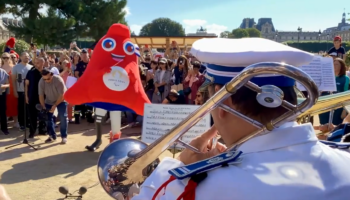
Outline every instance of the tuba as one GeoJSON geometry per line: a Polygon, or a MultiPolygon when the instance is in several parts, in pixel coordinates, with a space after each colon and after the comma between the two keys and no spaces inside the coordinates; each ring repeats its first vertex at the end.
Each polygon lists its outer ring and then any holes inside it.
{"type": "MultiPolygon", "coordinates": [[[[127,138],[114,141],[105,148],[101,154],[98,161],[98,177],[103,187],[108,194],[116,200],[127,199],[138,193],[137,190],[139,186],[152,172],[160,162],[158,158],[163,151],[167,150],[169,146],[175,142],[180,143],[192,151],[199,152],[197,149],[178,139],[187,131],[215,108],[219,107],[243,119],[259,129],[227,148],[230,150],[237,147],[248,140],[260,134],[265,134],[286,122],[293,121],[306,112],[317,102],[318,96],[318,89],[316,85],[309,75],[297,68],[283,63],[266,62],[251,65],[247,67],[222,88],[204,104],[164,135],[154,142],[149,145],[139,140],[127,138]],[[284,106],[288,111],[277,118],[266,124],[262,124],[221,103],[232,95],[243,86],[257,92],[257,101],[265,104],[278,101],[278,105],[268,106],[273,107],[284,106]],[[283,92],[277,86],[267,85],[260,87],[249,81],[251,78],[265,74],[273,74],[286,76],[292,78],[302,84],[308,93],[308,97],[296,105],[290,103],[283,100],[283,92]]],[[[325,104],[330,101],[324,100],[325,104]]],[[[312,112],[306,114],[314,114],[312,112]]]]}

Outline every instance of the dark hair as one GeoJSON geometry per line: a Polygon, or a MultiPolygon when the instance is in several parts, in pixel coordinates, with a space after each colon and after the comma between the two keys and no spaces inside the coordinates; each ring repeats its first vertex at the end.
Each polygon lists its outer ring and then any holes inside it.
{"type": "Polygon", "coordinates": [[[49,74],[53,75],[53,74],[49,69],[45,68],[44,68],[41,73],[41,75],[45,76],[49,74]]]}
{"type": "Polygon", "coordinates": [[[184,62],[184,64],[185,68],[184,66],[186,73],[189,69],[188,62],[188,60],[185,56],[181,55],[178,59],[177,62],[177,66],[179,66],[180,60],[183,60],[184,62]]]}
{"type": "Polygon", "coordinates": [[[346,75],[346,65],[343,59],[339,58],[335,58],[334,61],[334,62],[337,61],[339,62],[341,67],[339,73],[338,77],[339,76],[343,76],[346,75]]]}
{"type": "Polygon", "coordinates": [[[173,65],[173,61],[169,59],[167,59],[168,66],[171,67],[173,65]]]}
{"type": "Polygon", "coordinates": [[[341,142],[349,143],[350,141],[350,133],[347,133],[349,134],[344,135],[341,140],[341,142]]]}
{"type": "MultiPolygon", "coordinates": [[[[238,89],[236,93],[231,96],[232,103],[235,105],[237,111],[255,120],[256,120],[265,125],[266,124],[287,112],[288,110],[280,106],[276,108],[269,108],[262,105],[256,100],[257,93],[251,90],[244,86],[238,89]]],[[[284,100],[292,104],[297,105],[297,95],[294,86],[289,87],[278,87],[283,91],[284,95],[284,100]]]]}
{"type": "Polygon", "coordinates": [[[200,69],[201,68],[201,64],[197,61],[196,60],[193,64],[193,68],[196,68],[200,69]]]}

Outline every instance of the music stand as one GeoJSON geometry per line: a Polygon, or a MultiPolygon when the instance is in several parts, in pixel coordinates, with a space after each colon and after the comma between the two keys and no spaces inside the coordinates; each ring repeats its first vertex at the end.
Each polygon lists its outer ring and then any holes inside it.
{"type": "MultiPolygon", "coordinates": [[[[25,97],[27,96],[24,96],[24,126],[25,127],[24,134],[24,138],[22,142],[23,143],[20,143],[6,147],[5,149],[7,149],[24,144],[25,144],[34,149],[34,150],[38,150],[35,147],[30,144],[29,143],[27,137],[27,126],[26,122],[27,124],[26,110],[27,106],[26,108],[26,101],[25,97]]],[[[17,81],[19,84],[19,85],[23,84],[23,88],[25,88],[25,82],[23,78],[22,79],[22,74],[18,74],[17,81]]],[[[24,95],[26,95],[25,93],[24,91],[24,95]]]]}

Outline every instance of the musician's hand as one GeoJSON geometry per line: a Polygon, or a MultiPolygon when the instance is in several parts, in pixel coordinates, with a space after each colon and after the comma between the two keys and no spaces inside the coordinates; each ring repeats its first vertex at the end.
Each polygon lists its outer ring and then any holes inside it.
{"type": "Polygon", "coordinates": [[[6,191],[2,185],[0,185],[0,200],[11,200],[6,191]]]}
{"type": "Polygon", "coordinates": [[[190,142],[190,145],[196,148],[203,153],[196,153],[188,149],[183,150],[177,159],[184,163],[186,165],[206,159],[217,155],[221,153],[226,150],[226,146],[220,143],[217,143],[216,148],[212,149],[208,151],[208,143],[211,144],[211,139],[217,136],[217,132],[218,132],[215,126],[212,126],[209,130],[200,136],[194,139],[190,142]]]}

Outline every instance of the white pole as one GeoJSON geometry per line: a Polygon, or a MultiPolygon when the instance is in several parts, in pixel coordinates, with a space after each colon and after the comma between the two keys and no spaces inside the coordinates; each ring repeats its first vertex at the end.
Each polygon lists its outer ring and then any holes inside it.
{"type": "Polygon", "coordinates": [[[110,135],[110,142],[111,142],[120,138],[121,136],[121,111],[110,111],[111,130],[110,135]]]}

